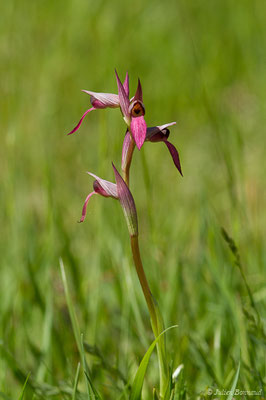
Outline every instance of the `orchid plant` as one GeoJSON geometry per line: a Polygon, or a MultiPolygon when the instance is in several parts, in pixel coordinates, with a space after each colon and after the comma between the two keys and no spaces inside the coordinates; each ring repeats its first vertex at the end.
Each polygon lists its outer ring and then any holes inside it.
{"type": "Polygon", "coordinates": [[[127,127],[122,149],[122,157],[121,166],[122,174],[119,173],[114,164],[112,164],[115,177],[115,183],[107,181],[97,176],[90,172],[87,173],[94,178],[93,187],[93,191],[89,193],[85,200],[82,211],[80,222],[83,222],[86,216],[87,207],[90,199],[93,195],[99,195],[119,200],[126,220],[130,237],[132,254],[137,273],[150,315],[152,329],[156,340],[157,337],[157,346],[160,380],[160,399],[169,399],[171,394],[172,384],[170,370],[167,360],[165,341],[164,336],[160,334],[164,331],[163,319],[158,306],[151,292],[142,263],[139,246],[138,237],[138,221],[136,207],[134,199],[129,187],[129,177],[132,158],[135,147],[140,150],[145,142],[164,142],[169,151],[175,166],[182,176],[181,166],[178,152],[174,145],[168,141],[170,132],[169,127],[175,125],[176,122],[169,123],[152,127],[147,127],[145,120],[145,108],[143,102],[143,97],[141,84],[139,79],[136,94],[130,99],[129,92],[129,77],[127,72],[123,85],[116,71],[115,72],[118,90],[118,94],[104,93],[100,93],[87,90],[82,90],[89,95],[92,106],[85,112],[78,123],[68,135],[72,134],[78,130],[86,115],[92,111],[99,109],[110,108],[120,108],[127,127]]]}

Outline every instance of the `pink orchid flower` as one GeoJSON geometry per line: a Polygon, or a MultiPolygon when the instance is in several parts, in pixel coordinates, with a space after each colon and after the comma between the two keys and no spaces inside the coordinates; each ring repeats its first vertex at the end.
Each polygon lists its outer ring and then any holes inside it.
{"type": "Polygon", "coordinates": [[[145,120],[144,121],[145,110],[143,102],[142,90],[140,82],[138,80],[138,86],[135,94],[133,98],[129,99],[129,77],[127,72],[124,83],[121,82],[116,71],[115,71],[118,89],[118,94],[104,93],[99,93],[86,90],[82,90],[86,93],[89,94],[92,107],[85,112],[78,123],[68,135],[72,134],[78,130],[83,120],[88,113],[97,109],[112,108],[116,108],[120,107],[122,113],[125,121],[139,150],[141,148],[145,140],[147,126],[145,120]]]}
{"type": "Polygon", "coordinates": [[[183,176],[181,166],[179,155],[178,151],[177,150],[174,145],[167,140],[170,134],[170,129],[169,131],[168,127],[176,124],[176,122],[172,122],[159,126],[151,127],[147,128],[145,141],[156,142],[164,142],[166,145],[172,157],[174,163],[179,172],[180,172],[181,176],[183,176]]]}
{"type": "Polygon", "coordinates": [[[133,236],[137,236],[138,232],[138,227],[137,214],[134,200],[132,195],[127,185],[113,164],[112,164],[114,171],[116,182],[116,184],[102,179],[99,177],[89,172],[87,173],[95,178],[93,185],[93,190],[86,198],[83,207],[82,212],[82,216],[79,222],[83,222],[86,216],[88,202],[93,195],[98,194],[104,197],[110,197],[119,200],[123,210],[128,227],[130,235],[133,236]]]}
{"type": "Polygon", "coordinates": [[[129,100],[129,93],[125,89],[120,80],[116,71],[115,70],[117,80],[119,101],[121,110],[125,121],[132,135],[138,149],[140,150],[145,140],[147,126],[144,118],[145,112],[145,108],[143,102],[142,88],[141,85],[140,80],[138,80],[138,86],[135,94],[133,98],[129,100]]]}

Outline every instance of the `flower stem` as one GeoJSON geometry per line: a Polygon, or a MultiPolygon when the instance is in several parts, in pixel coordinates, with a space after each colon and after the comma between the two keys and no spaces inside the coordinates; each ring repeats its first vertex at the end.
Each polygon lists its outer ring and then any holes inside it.
{"type": "Polygon", "coordinates": [[[140,254],[138,238],[138,236],[131,236],[131,247],[134,261],[139,280],[142,288],[143,292],[149,311],[152,322],[153,325],[156,330],[156,337],[158,334],[158,330],[156,312],[153,299],[145,273],[142,262],[140,254]]]}
{"type": "Polygon", "coordinates": [[[135,143],[131,136],[131,140],[128,149],[127,153],[125,166],[122,165],[123,178],[129,188],[129,175],[132,158],[135,147],[135,143]]]}
{"type": "MultiPolygon", "coordinates": [[[[131,236],[131,247],[134,261],[136,269],[138,276],[149,311],[151,319],[151,324],[152,328],[155,338],[164,330],[164,326],[162,317],[158,306],[150,290],[141,259],[139,247],[138,236],[131,236]]],[[[157,350],[159,362],[160,380],[160,399],[166,399],[169,393],[170,383],[170,378],[169,369],[167,364],[165,343],[165,339],[163,336],[158,342],[157,346],[157,350]]]]}

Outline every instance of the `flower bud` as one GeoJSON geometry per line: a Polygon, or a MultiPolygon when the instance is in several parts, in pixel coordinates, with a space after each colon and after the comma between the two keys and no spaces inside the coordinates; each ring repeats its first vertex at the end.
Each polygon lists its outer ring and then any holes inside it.
{"type": "Polygon", "coordinates": [[[118,197],[123,210],[124,215],[126,220],[129,232],[129,233],[131,237],[138,236],[138,224],[136,208],[134,200],[132,195],[127,185],[121,176],[116,169],[114,165],[115,164],[112,164],[114,170],[116,182],[118,197]]]}

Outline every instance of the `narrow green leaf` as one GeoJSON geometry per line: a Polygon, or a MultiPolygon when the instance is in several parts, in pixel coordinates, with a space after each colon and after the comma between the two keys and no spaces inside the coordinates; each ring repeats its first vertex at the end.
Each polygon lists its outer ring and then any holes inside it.
{"type": "Polygon", "coordinates": [[[46,295],[46,299],[44,319],[44,323],[42,331],[43,332],[41,349],[42,357],[42,361],[39,366],[35,374],[36,378],[35,377],[36,381],[41,382],[45,381],[45,375],[48,369],[50,353],[53,324],[53,307],[52,294],[50,289],[46,295]]]}
{"type": "Polygon", "coordinates": [[[64,265],[62,259],[60,259],[60,266],[62,279],[66,298],[68,308],[70,316],[73,331],[76,342],[81,358],[82,360],[82,347],[80,339],[80,332],[77,320],[76,314],[74,308],[69,291],[67,280],[65,272],[64,265]]]}
{"type": "Polygon", "coordinates": [[[82,358],[84,373],[86,378],[86,382],[88,398],[90,400],[101,400],[101,398],[94,387],[91,379],[89,369],[86,361],[84,349],[83,344],[83,334],[81,334],[81,346],[82,358]]]}
{"type": "Polygon", "coordinates": [[[64,265],[62,259],[60,259],[60,266],[63,284],[67,303],[73,330],[76,342],[80,355],[81,360],[83,365],[84,372],[86,377],[86,381],[87,389],[88,399],[91,400],[101,399],[97,392],[93,387],[90,377],[89,369],[86,361],[85,354],[83,346],[83,336],[80,332],[74,307],[71,298],[69,291],[67,280],[65,272],[64,265]]]}
{"type": "Polygon", "coordinates": [[[153,400],[159,400],[158,394],[157,393],[156,388],[153,388],[153,400]]]}
{"type": "Polygon", "coordinates": [[[80,370],[80,363],[78,363],[77,370],[76,372],[74,384],[72,396],[72,400],[76,400],[76,396],[78,383],[80,370]]]}
{"type": "Polygon", "coordinates": [[[238,367],[236,372],[234,380],[229,394],[227,398],[227,400],[232,400],[232,398],[233,398],[236,387],[238,381],[240,369],[240,360],[238,366],[238,367]]]}
{"type": "Polygon", "coordinates": [[[149,361],[152,353],[161,336],[169,330],[177,327],[177,325],[172,326],[166,329],[154,340],[145,354],[141,362],[137,372],[135,376],[134,381],[132,386],[132,390],[130,398],[130,400],[141,400],[141,395],[144,379],[149,361]]]}
{"type": "Polygon", "coordinates": [[[18,399],[18,400],[22,400],[23,399],[26,386],[31,373],[29,372],[24,383],[21,393],[18,399]]]}

